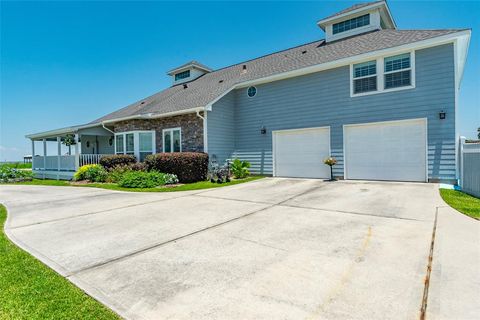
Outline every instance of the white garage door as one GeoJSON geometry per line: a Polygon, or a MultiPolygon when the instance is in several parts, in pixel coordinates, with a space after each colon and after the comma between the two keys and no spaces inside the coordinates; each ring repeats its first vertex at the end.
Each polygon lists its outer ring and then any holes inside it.
{"type": "Polygon", "coordinates": [[[274,165],[274,176],[293,177],[320,178],[329,178],[330,173],[329,167],[322,163],[324,159],[329,156],[330,148],[330,137],[329,128],[311,128],[307,129],[273,131],[274,165]]]}
{"type": "Polygon", "coordinates": [[[426,122],[423,118],[418,120],[398,121],[344,126],[345,160],[346,170],[345,175],[347,179],[385,180],[406,181],[426,181],[426,122]]]}

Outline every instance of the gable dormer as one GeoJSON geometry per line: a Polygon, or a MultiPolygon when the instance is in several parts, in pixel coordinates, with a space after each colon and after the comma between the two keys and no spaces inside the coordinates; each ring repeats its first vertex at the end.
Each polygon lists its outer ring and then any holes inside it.
{"type": "Polygon", "coordinates": [[[187,63],[168,72],[167,74],[171,76],[173,81],[173,85],[179,84],[190,81],[194,80],[204,74],[211,72],[212,70],[206,66],[196,61],[191,61],[187,63]]]}
{"type": "Polygon", "coordinates": [[[396,29],[396,26],[387,4],[385,0],[361,4],[358,4],[337,13],[321,20],[316,24],[325,32],[326,38],[326,42],[338,40],[344,38],[353,36],[375,30],[386,29],[396,29]]]}

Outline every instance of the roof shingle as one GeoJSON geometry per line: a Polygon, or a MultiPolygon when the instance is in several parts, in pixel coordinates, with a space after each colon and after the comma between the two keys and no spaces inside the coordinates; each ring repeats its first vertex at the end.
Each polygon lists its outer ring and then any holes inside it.
{"type": "Polygon", "coordinates": [[[188,83],[187,89],[180,85],[172,86],[160,92],[97,119],[90,123],[98,123],[104,121],[150,113],[155,114],[161,114],[191,109],[198,107],[204,107],[223,94],[236,84],[306,67],[312,66],[383,49],[395,47],[460,31],[460,29],[440,30],[400,30],[386,29],[371,32],[327,43],[323,40],[316,41],[227,67],[208,73],[188,83]],[[242,68],[246,64],[246,73],[242,68]]]}

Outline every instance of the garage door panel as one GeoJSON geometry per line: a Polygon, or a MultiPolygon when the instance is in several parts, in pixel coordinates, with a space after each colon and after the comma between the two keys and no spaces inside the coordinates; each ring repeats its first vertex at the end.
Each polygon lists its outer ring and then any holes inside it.
{"type": "Polygon", "coordinates": [[[410,121],[404,121],[352,126],[345,126],[345,141],[346,177],[350,179],[394,180],[403,181],[426,181],[426,123],[422,120],[414,120],[410,121]]]}
{"type": "Polygon", "coordinates": [[[328,128],[317,128],[313,129],[305,129],[278,131],[274,132],[274,146],[275,176],[296,177],[329,178],[329,173],[328,169],[323,163],[323,159],[329,155],[330,143],[330,136],[328,128]]]}

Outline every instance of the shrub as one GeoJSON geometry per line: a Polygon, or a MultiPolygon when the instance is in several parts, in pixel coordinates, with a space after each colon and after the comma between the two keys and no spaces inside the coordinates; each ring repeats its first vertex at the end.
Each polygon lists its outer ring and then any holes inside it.
{"type": "Polygon", "coordinates": [[[85,165],[79,168],[77,172],[74,175],[74,180],[78,181],[81,180],[88,180],[94,182],[105,182],[107,178],[108,173],[107,172],[102,166],[94,164],[90,165],[85,165]]]}
{"type": "Polygon", "coordinates": [[[118,166],[125,165],[130,165],[136,163],[136,159],[135,156],[131,155],[108,155],[110,156],[105,156],[101,157],[99,162],[105,169],[110,170],[118,166]]]}
{"type": "Polygon", "coordinates": [[[132,164],[126,165],[119,165],[114,167],[109,170],[108,171],[108,175],[106,181],[106,182],[113,183],[117,183],[126,172],[135,171],[147,171],[147,168],[145,163],[141,162],[137,163],[137,162],[132,164]]]}
{"type": "Polygon", "coordinates": [[[133,170],[128,166],[117,166],[109,171],[106,180],[106,182],[111,183],[118,183],[119,181],[126,172],[129,172],[133,170]]]}
{"type": "Polygon", "coordinates": [[[127,188],[152,188],[163,185],[168,184],[177,183],[178,181],[177,176],[170,174],[165,174],[155,171],[146,172],[144,171],[128,171],[123,174],[119,180],[118,183],[119,186],[127,188]]]}
{"type": "Polygon", "coordinates": [[[208,170],[208,154],[204,153],[188,152],[183,152],[181,153],[161,153],[147,156],[145,162],[147,166],[148,170],[153,170],[165,173],[175,174],[181,183],[187,183],[201,181],[206,181],[208,170]]]}
{"type": "Polygon", "coordinates": [[[11,167],[7,165],[1,165],[0,168],[0,182],[9,182],[20,181],[31,180],[33,177],[33,173],[29,170],[21,170],[14,168],[11,167]]]}
{"type": "Polygon", "coordinates": [[[247,161],[242,161],[239,159],[235,159],[231,164],[231,171],[233,175],[236,179],[241,179],[247,177],[250,173],[248,169],[249,167],[250,169],[250,163],[247,161]]]}

